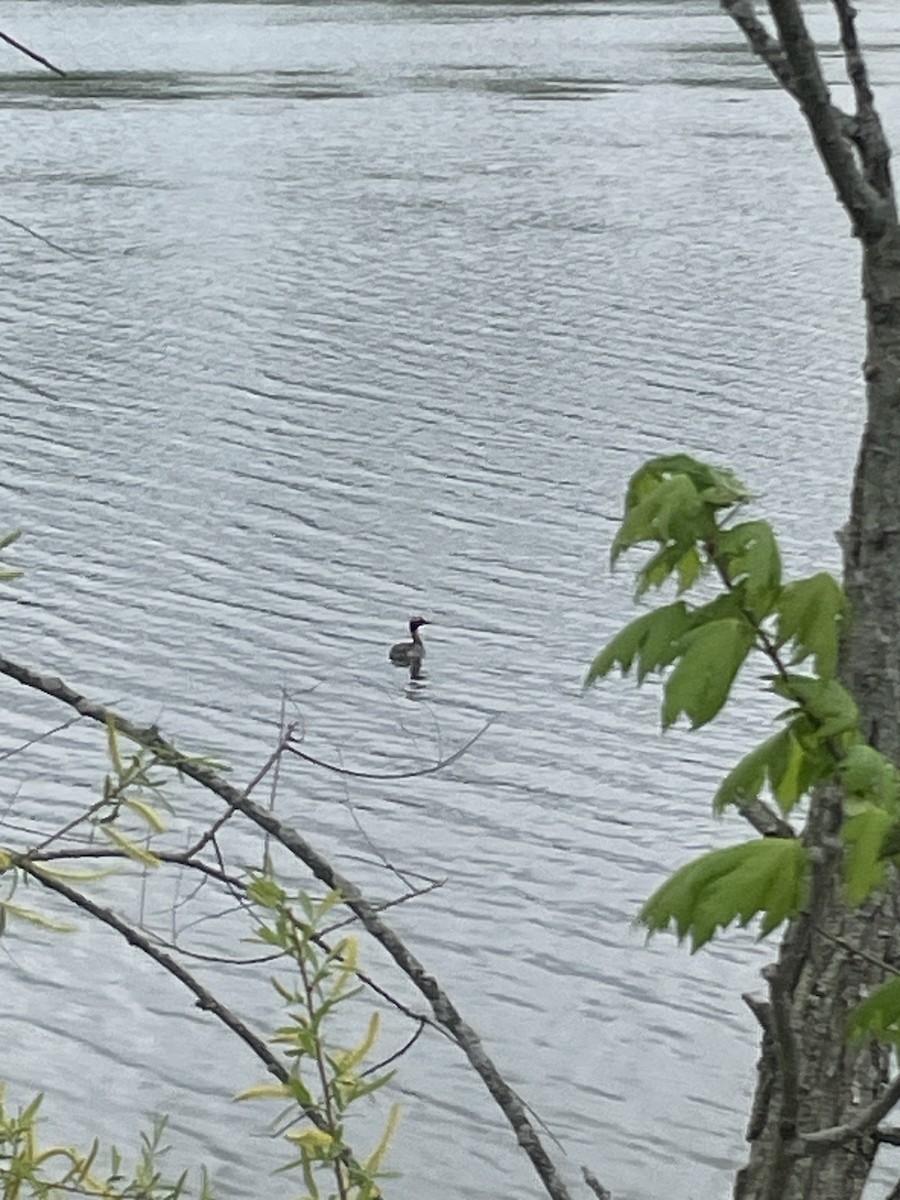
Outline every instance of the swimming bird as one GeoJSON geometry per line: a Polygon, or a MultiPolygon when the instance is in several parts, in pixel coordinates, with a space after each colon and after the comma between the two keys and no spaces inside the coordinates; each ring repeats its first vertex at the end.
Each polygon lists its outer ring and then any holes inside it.
{"type": "Polygon", "coordinates": [[[396,665],[408,667],[420,667],[425,655],[425,648],[419,632],[421,626],[430,623],[427,619],[421,616],[413,616],[409,621],[410,642],[400,642],[390,647],[389,656],[390,661],[396,665]]]}

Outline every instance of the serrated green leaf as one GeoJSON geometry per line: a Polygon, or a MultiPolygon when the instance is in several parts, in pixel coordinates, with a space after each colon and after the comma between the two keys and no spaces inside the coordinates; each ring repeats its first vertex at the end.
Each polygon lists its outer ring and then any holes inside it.
{"type": "Polygon", "coordinates": [[[637,574],[637,596],[642,596],[651,588],[661,587],[673,574],[677,575],[679,595],[689,589],[702,573],[703,563],[695,545],[691,541],[686,550],[684,541],[664,545],[637,574]]]}
{"type": "Polygon", "coordinates": [[[885,880],[887,866],[882,853],[885,838],[895,820],[895,816],[881,808],[870,806],[845,819],[841,831],[847,850],[845,857],[845,884],[848,901],[853,905],[858,905],[874,891],[882,887],[885,880]]]}
{"type": "Polygon", "coordinates": [[[716,545],[716,557],[725,558],[731,582],[741,588],[749,606],[760,619],[769,614],[781,587],[781,559],[774,533],[768,521],[756,520],[735,526],[719,534],[716,545]]]}
{"type": "Polygon", "coordinates": [[[830,574],[823,572],[809,578],[786,585],[782,590],[777,603],[777,641],[779,646],[792,642],[796,650],[792,660],[795,664],[810,656],[814,657],[816,673],[823,679],[832,679],[836,671],[839,639],[842,626],[848,614],[848,604],[841,585],[830,574]]]}
{"type": "Polygon", "coordinates": [[[879,987],[852,1012],[849,1024],[850,1035],[854,1038],[872,1036],[900,1047],[900,976],[895,976],[879,987]]]}
{"type": "Polygon", "coordinates": [[[747,802],[758,798],[766,785],[772,743],[784,733],[779,733],[761,744],[741,759],[725,778],[717,790],[713,802],[714,811],[720,812],[732,804],[740,807],[747,802]]]}
{"type": "Polygon", "coordinates": [[[784,815],[788,815],[803,795],[830,773],[833,763],[829,756],[816,753],[817,746],[810,753],[797,738],[792,725],[768,739],[742,759],[721,784],[714,799],[714,810],[721,811],[730,804],[740,807],[747,802],[758,798],[767,787],[784,815]]]}
{"type": "Polygon", "coordinates": [[[663,729],[668,729],[683,712],[690,720],[693,728],[698,728],[716,716],[726,701],[735,678],[753,644],[754,632],[751,626],[742,618],[728,618],[707,623],[688,632],[680,642],[680,660],[666,682],[662,714],[663,729]]]}
{"type": "Polygon", "coordinates": [[[670,664],[675,656],[675,648],[680,638],[692,626],[692,617],[684,603],[679,601],[642,615],[628,625],[596,656],[588,672],[584,686],[588,687],[617,667],[621,669],[623,675],[629,672],[636,658],[638,662],[637,678],[640,684],[649,672],[670,664]]]}
{"type": "Polygon", "coordinates": [[[762,917],[760,937],[765,935],[799,910],[804,894],[806,862],[805,848],[798,839],[763,838],[709,853],[681,868],[651,896],[641,911],[639,920],[654,933],[674,925],[679,942],[690,936],[693,952],[710,940],[717,928],[724,928],[737,920],[744,927],[758,914],[762,917]]]}
{"type": "Polygon", "coordinates": [[[629,482],[625,504],[629,508],[638,503],[662,481],[676,475],[686,476],[694,485],[698,492],[707,496],[710,503],[722,507],[743,503],[750,499],[750,494],[738,478],[728,469],[711,466],[685,454],[678,454],[658,457],[647,462],[636,471],[629,482]]]}
{"type": "Polygon", "coordinates": [[[870,745],[860,743],[849,748],[838,767],[839,773],[845,791],[848,796],[866,801],[887,809],[896,810],[900,792],[900,773],[889,759],[870,745]]]}
{"type": "Polygon", "coordinates": [[[625,550],[644,542],[656,542],[664,545],[673,542],[681,546],[683,554],[697,540],[709,536],[714,526],[708,510],[690,480],[684,474],[658,479],[654,487],[646,491],[642,498],[632,506],[626,505],[626,513],[612,546],[611,557],[613,564],[625,550]]]}

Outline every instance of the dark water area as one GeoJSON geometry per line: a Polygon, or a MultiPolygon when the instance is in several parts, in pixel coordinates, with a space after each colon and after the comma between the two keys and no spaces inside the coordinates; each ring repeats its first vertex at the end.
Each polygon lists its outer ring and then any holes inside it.
{"type": "MultiPolygon", "coordinates": [[[[715,5],[704,3],[67,3],[13,0],[3,28],[71,72],[61,81],[0,47],[4,184],[0,228],[0,525],[27,531],[15,554],[26,578],[4,594],[3,650],[231,762],[236,780],[250,779],[272,748],[283,686],[293,691],[310,753],[365,771],[428,763],[492,722],[485,736],[445,773],[389,788],[293,768],[283,780],[278,810],[378,896],[396,891],[372,853],[446,884],[393,916],[417,954],[443,980],[502,1068],[563,1144],[568,1175],[587,1163],[618,1199],[725,1197],[741,1156],[757,1035],[739,993],[755,989],[769,949],[738,933],[693,958],[663,938],[647,944],[632,922],[641,902],[673,866],[742,832],[709,814],[715,783],[763,727],[769,710],[747,686],[742,709],[703,735],[657,734],[656,694],[613,682],[585,697],[580,684],[591,656],[633,612],[627,569],[610,575],[607,553],[627,477],[645,457],[678,448],[735,467],[780,529],[790,570],[834,567],[862,414],[862,334],[856,250],[793,105],[769,83],[715,5]],[[429,615],[427,675],[417,690],[386,659],[416,611],[429,615]]],[[[43,934],[15,932],[0,943],[3,1074],[16,1094],[40,1084],[55,1131],[122,1138],[147,1112],[169,1111],[180,1155],[210,1162],[226,1198],[293,1195],[275,1165],[266,1122],[230,1101],[261,1074],[180,992],[112,938],[86,926],[48,951],[43,934]]],[[[458,1056],[435,1035],[421,1042],[392,1085],[405,1108],[391,1197],[492,1200],[541,1194],[509,1133],[458,1056]]],[[[76,726],[0,764],[9,805],[0,842],[28,823],[56,825],[96,793],[104,747],[76,726]]],[[[900,61],[892,5],[867,4],[861,27],[889,131],[897,140],[900,61]]],[[[3,682],[3,752],[55,724],[58,712],[3,682]]],[[[243,1013],[262,1016],[268,977],[221,967],[217,979],[243,1013]]],[[[199,926],[190,944],[224,948],[233,929],[227,918],[199,926]]],[[[164,926],[177,884],[153,882],[147,912],[164,926]]],[[[261,851],[249,833],[234,852],[253,862],[261,851]]]]}

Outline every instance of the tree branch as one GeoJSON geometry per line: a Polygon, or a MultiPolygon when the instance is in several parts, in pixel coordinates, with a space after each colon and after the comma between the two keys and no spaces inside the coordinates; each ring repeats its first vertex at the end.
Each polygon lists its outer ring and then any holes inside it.
{"type": "Polygon", "coordinates": [[[773,38],[757,15],[754,3],[750,0],[721,0],[721,7],[734,21],[744,34],[753,52],[765,62],[780,85],[799,102],[791,68],[777,40],[773,38]]]}
{"type": "MultiPolygon", "coordinates": [[[[854,119],[832,103],[815,48],[796,0],[768,0],[780,37],[774,38],[758,16],[753,0],[720,0],[721,6],[743,32],[753,52],[764,61],[782,88],[797,101],[810,127],[813,139],[840,201],[850,217],[855,235],[873,240],[882,235],[896,217],[887,166],[889,151],[874,108],[859,107],[861,92],[857,92],[858,115],[854,119]],[[866,169],[863,175],[856,157],[857,149],[866,169]]],[[[854,55],[862,62],[855,41],[855,30],[850,16],[844,47],[855,46],[854,55]]],[[[847,0],[832,0],[840,13],[841,6],[851,12],[847,0]]],[[[854,59],[855,89],[862,83],[854,59]]]]}
{"type": "Polygon", "coordinates": [[[859,46],[855,26],[856,12],[848,0],[832,0],[837,15],[847,75],[854,91],[858,131],[854,140],[862,160],[868,182],[882,197],[891,198],[895,217],[896,215],[889,164],[890,150],[882,125],[874,104],[874,97],[869,83],[867,67],[859,46]]]}
{"type": "Polygon", "coordinates": [[[889,222],[890,212],[883,198],[870,185],[861,173],[851,144],[846,136],[846,128],[836,117],[816,47],[806,25],[798,0],[769,0],[769,7],[778,30],[781,46],[791,70],[795,94],[810,127],[813,139],[840,200],[851,219],[855,234],[871,241],[883,234],[889,222]]]}
{"type": "Polygon", "coordinates": [[[884,1092],[873,1102],[858,1112],[854,1118],[840,1125],[800,1134],[788,1151],[791,1157],[804,1157],[812,1153],[825,1151],[864,1135],[873,1133],[881,1120],[900,1100],[900,1074],[888,1084],[884,1092]]]}
{"type": "MultiPolygon", "coordinates": [[[[54,892],[118,933],[131,945],[139,949],[180,982],[194,994],[200,1009],[210,1012],[235,1033],[278,1080],[286,1084],[290,1079],[290,1073],[264,1042],[170,955],[155,945],[149,938],[109,909],[103,907],[55,876],[44,871],[26,855],[11,855],[13,864],[47,889],[54,892]]],[[[313,1108],[305,1114],[319,1125],[322,1119],[313,1108]]]]}
{"type": "Polygon", "coordinates": [[[47,59],[36,52],[31,50],[27,47],[9,35],[0,31],[0,40],[6,43],[26,56],[44,66],[56,74],[61,77],[66,77],[66,72],[52,63],[47,59]]]}
{"type": "Polygon", "coordinates": [[[163,738],[155,727],[143,728],[68,687],[60,678],[43,676],[0,655],[0,672],[28,687],[67,704],[85,716],[105,726],[111,720],[119,732],[159,754],[160,759],[222,799],[228,806],[241,812],[308,867],[316,878],[339,894],[370,935],[378,942],[431,1005],[436,1021],[449,1031],[508,1121],[552,1200],[571,1200],[570,1195],[528,1117],[524,1103],[499,1072],[474,1030],[466,1023],[441,986],[380,917],[376,906],[366,899],[358,887],[343,876],[292,827],[258,805],[214,771],[179,751],[172,743],[163,738]]]}

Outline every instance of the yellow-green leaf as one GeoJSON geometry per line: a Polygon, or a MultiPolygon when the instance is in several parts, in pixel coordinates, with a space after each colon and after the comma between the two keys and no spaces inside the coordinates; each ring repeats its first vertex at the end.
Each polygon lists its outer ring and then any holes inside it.
{"type": "Polygon", "coordinates": [[[283,1099],[291,1095],[291,1091],[286,1085],[275,1082],[264,1082],[252,1086],[238,1094],[233,1098],[238,1101],[261,1098],[272,1099],[283,1099]]]}
{"type": "Polygon", "coordinates": [[[140,799],[128,796],[122,798],[122,803],[143,819],[154,832],[161,833],[165,831],[166,827],[165,823],[158,811],[150,804],[140,799]]]}
{"type": "Polygon", "coordinates": [[[160,859],[154,854],[123,834],[114,826],[103,824],[99,827],[108,839],[114,843],[126,856],[149,867],[159,867],[160,859]]]}

